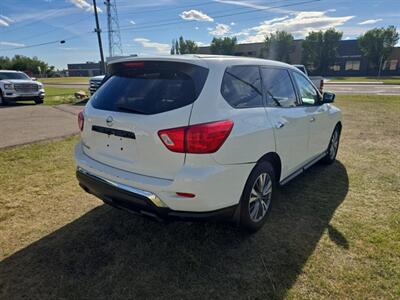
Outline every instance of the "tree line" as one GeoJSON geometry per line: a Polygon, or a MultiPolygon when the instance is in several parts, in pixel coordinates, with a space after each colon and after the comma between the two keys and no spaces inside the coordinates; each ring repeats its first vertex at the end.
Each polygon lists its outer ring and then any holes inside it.
{"type": "Polygon", "coordinates": [[[30,74],[41,75],[51,77],[54,73],[55,67],[49,65],[43,61],[40,60],[36,57],[29,57],[21,55],[16,55],[11,58],[3,56],[0,56],[0,70],[18,70],[26,72],[30,74]]]}
{"type": "MultiPolygon", "coordinates": [[[[339,55],[338,51],[343,32],[332,28],[325,31],[310,31],[301,44],[302,50],[302,63],[308,66],[313,66],[314,70],[322,74],[327,72],[330,66],[334,65],[339,55]]],[[[375,28],[368,31],[358,37],[358,44],[363,55],[367,58],[373,69],[378,69],[388,57],[399,40],[399,34],[394,26],[390,26],[386,28],[375,28]]],[[[260,57],[291,63],[291,55],[295,50],[294,37],[291,33],[284,31],[277,31],[266,36],[265,37],[260,57]]],[[[210,45],[210,51],[212,54],[229,55],[235,55],[237,47],[237,37],[228,37],[218,38],[214,37],[210,45]]],[[[194,54],[198,52],[198,47],[194,41],[186,40],[182,37],[172,42],[171,54],[194,54]]]]}

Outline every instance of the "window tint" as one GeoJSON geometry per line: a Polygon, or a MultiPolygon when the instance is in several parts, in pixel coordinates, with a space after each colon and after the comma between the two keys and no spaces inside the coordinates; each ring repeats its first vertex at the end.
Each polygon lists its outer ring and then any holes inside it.
{"type": "Polygon", "coordinates": [[[316,90],[310,82],[301,74],[297,72],[293,72],[294,78],[296,82],[299,89],[300,96],[303,103],[303,104],[308,105],[313,105],[317,104],[319,100],[319,96],[316,90]]]}
{"type": "Polygon", "coordinates": [[[262,76],[264,92],[266,96],[268,106],[292,107],[296,106],[296,95],[289,75],[288,71],[283,69],[265,68],[261,68],[261,72],[262,76]]]}
{"type": "Polygon", "coordinates": [[[152,61],[133,61],[111,65],[110,72],[110,76],[102,85],[90,100],[93,107],[103,110],[117,111],[144,114],[154,114],[168,111],[188,105],[194,102],[199,95],[204,85],[208,73],[208,69],[191,64],[183,63],[152,61]]]}
{"type": "Polygon", "coordinates": [[[230,105],[236,108],[241,108],[258,107],[263,106],[262,102],[261,81],[258,66],[234,66],[226,69],[221,86],[221,94],[230,105]]]}

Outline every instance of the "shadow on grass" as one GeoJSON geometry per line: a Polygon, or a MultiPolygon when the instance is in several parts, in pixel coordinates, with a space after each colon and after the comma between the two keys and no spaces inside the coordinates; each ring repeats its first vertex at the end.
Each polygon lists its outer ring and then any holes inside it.
{"type": "MultiPolygon", "coordinates": [[[[104,205],[97,208],[7,258],[0,263],[0,299],[32,298],[70,298],[74,299],[89,298],[218,298],[283,299],[300,274],[305,263],[314,250],[323,233],[329,228],[330,219],[347,194],[348,188],[348,176],[345,168],[339,161],[329,166],[317,165],[290,183],[279,191],[268,221],[263,229],[254,235],[248,235],[227,224],[177,222],[166,225],[120,211],[104,205]]],[[[344,236],[335,230],[329,229],[335,237],[331,239],[340,247],[348,244],[344,236]]]]}

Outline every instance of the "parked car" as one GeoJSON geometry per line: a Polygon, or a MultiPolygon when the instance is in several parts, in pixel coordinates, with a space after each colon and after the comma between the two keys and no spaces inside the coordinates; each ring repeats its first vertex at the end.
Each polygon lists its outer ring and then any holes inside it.
{"type": "Polygon", "coordinates": [[[331,93],[321,94],[306,76],[295,67],[279,62],[252,58],[198,55],[128,59],[116,61],[109,65],[110,76],[89,101],[78,117],[81,139],[74,150],[77,167],[77,177],[82,188],[110,205],[157,218],[178,218],[185,219],[218,217],[235,219],[242,227],[255,231],[259,229],[265,222],[278,186],[286,183],[318,161],[331,163],[335,160],[342,126],[340,110],[331,104],[336,96],[331,93]]]}
{"type": "Polygon", "coordinates": [[[4,105],[10,102],[21,100],[33,100],[37,104],[43,103],[45,92],[43,86],[43,84],[34,80],[24,73],[19,71],[7,70],[0,70],[0,105],[4,105]]]}
{"type": "Polygon", "coordinates": [[[303,65],[292,65],[295,66],[297,68],[307,76],[308,76],[311,81],[312,81],[316,88],[317,87],[321,93],[322,91],[323,93],[324,82],[324,78],[321,76],[309,76],[306,67],[303,65]]]}
{"type": "Polygon", "coordinates": [[[89,91],[91,96],[93,95],[100,86],[102,84],[103,80],[105,77],[105,75],[98,75],[100,76],[95,76],[90,78],[89,83],[89,91]]]}

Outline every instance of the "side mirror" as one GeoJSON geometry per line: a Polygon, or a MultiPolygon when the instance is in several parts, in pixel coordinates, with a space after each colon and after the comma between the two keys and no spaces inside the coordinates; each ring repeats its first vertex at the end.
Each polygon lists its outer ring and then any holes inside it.
{"type": "Polygon", "coordinates": [[[335,94],[330,92],[325,92],[323,93],[322,102],[325,103],[333,103],[335,98],[335,94]]]}

